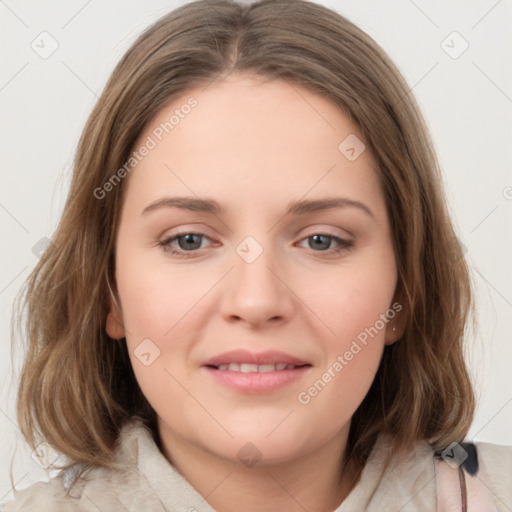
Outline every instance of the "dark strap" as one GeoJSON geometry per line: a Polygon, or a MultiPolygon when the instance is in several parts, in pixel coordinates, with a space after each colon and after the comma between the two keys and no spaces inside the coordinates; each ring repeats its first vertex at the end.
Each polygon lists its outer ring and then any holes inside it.
{"type": "Polygon", "coordinates": [[[488,475],[482,458],[478,456],[476,446],[472,444],[459,445],[458,443],[452,443],[448,448],[434,458],[435,464],[436,489],[437,497],[437,512],[499,512],[491,489],[488,475]]]}

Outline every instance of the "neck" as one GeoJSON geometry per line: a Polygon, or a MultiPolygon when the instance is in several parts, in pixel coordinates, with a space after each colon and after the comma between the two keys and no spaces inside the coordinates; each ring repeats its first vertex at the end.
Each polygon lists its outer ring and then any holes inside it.
{"type": "Polygon", "coordinates": [[[159,425],[162,452],[174,466],[214,509],[220,512],[239,512],[241,504],[247,512],[266,511],[309,512],[331,512],[339,506],[353,488],[354,466],[349,463],[343,468],[344,454],[348,428],[336,438],[310,453],[304,454],[292,460],[275,464],[266,463],[262,460],[250,468],[230,459],[223,458],[192,443],[173,432],[165,426],[159,425]]]}

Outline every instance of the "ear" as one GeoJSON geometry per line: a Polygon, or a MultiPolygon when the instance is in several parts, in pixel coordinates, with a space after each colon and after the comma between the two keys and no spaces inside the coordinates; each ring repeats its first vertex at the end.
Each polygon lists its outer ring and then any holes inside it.
{"type": "Polygon", "coordinates": [[[393,300],[390,306],[388,316],[390,319],[386,327],[385,338],[385,345],[391,345],[401,339],[404,333],[408,316],[406,304],[404,299],[405,294],[397,290],[394,295],[393,300]]]}
{"type": "Polygon", "coordinates": [[[123,321],[121,313],[117,305],[110,299],[110,307],[109,312],[107,316],[106,323],[106,331],[109,337],[113,339],[121,339],[125,337],[125,330],[123,321]]]}

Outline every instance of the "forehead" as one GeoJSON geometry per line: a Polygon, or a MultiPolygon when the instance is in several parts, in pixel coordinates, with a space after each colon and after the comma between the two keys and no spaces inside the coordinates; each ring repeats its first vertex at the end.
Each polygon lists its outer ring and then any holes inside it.
{"type": "Polygon", "coordinates": [[[374,203],[377,209],[383,206],[379,182],[373,158],[369,150],[364,149],[364,140],[358,128],[342,110],[330,100],[297,85],[281,80],[268,80],[242,75],[230,75],[224,80],[190,90],[169,102],[147,125],[134,146],[135,151],[145,145],[151,145],[151,149],[135,166],[129,177],[128,196],[140,203],[153,200],[163,193],[218,197],[220,202],[236,202],[241,207],[272,202],[280,203],[310,195],[336,194],[362,196],[374,203]],[[353,158],[354,152],[346,154],[347,145],[355,148],[357,158],[353,158]]]}

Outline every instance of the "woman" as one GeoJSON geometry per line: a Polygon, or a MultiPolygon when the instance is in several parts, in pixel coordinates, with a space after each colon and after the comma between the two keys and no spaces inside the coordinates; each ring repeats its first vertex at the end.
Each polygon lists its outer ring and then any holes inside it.
{"type": "Polygon", "coordinates": [[[19,391],[18,420],[29,445],[36,448],[36,433],[67,458],[64,472],[50,482],[32,485],[2,510],[164,510],[306,510],[310,511],[475,509],[504,510],[511,506],[512,448],[464,443],[474,412],[474,397],[462,351],[464,328],[472,305],[468,271],[446,209],[437,161],[421,114],[398,70],[373,40],[341,15],[312,2],[261,1],[250,5],[214,0],[192,2],[164,16],[138,38],[116,67],[86,125],[78,150],[68,201],[51,244],[29,280],[26,292],[28,350],[19,391]]]}

